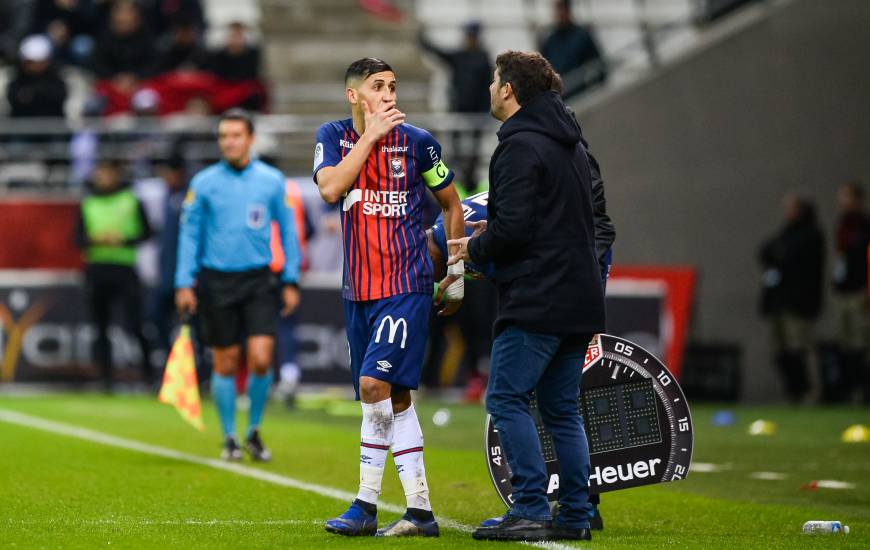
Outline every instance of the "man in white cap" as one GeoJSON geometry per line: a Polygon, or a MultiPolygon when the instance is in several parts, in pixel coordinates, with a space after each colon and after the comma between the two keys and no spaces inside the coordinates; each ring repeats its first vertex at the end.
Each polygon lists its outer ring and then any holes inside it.
{"type": "Polygon", "coordinates": [[[19,63],[14,76],[7,86],[6,96],[10,106],[10,117],[63,117],[67,91],[66,84],[52,64],[52,48],[50,40],[45,35],[30,35],[21,42],[19,50],[19,63]]]}

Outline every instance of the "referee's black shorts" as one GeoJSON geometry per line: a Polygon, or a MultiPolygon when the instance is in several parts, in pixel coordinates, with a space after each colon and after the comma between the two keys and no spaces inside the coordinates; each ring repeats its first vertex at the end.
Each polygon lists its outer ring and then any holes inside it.
{"type": "Polygon", "coordinates": [[[278,297],[277,286],[267,266],[261,269],[241,272],[224,272],[207,269],[200,270],[197,279],[198,308],[202,332],[201,337],[205,345],[216,347],[225,347],[239,344],[244,336],[267,335],[274,336],[276,332],[278,309],[278,297]]]}

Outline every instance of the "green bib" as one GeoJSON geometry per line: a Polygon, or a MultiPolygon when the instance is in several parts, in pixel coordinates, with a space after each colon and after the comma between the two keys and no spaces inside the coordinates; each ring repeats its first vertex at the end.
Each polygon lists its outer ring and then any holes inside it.
{"type": "MultiPolygon", "coordinates": [[[[82,203],[82,212],[86,234],[92,242],[108,235],[117,235],[122,242],[132,240],[141,236],[142,226],[139,214],[138,201],[132,191],[127,189],[108,195],[92,195],[85,198],[82,203]]],[[[93,244],[86,249],[86,259],[88,263],[96,263],[134,266],[136,258],[136,245],[121,244],[117,245],[103,245],[93,244]]]]}

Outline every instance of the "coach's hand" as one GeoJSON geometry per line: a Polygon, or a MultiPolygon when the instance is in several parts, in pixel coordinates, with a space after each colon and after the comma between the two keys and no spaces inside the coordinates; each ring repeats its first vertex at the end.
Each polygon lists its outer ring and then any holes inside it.
{"type": "Polygon", "coordinates": [[[195,292],[190,288],[180,288],[176,290],[175,297],[175,302],[177,309],[180,314],[195,314],[197,309],[197,300],[195,292]]]}
{"type": "Polygon", "coordinates": [[[285,317],[294,313],[298,307],[301,299],[299,289],[294,285],[285,285],[282,289],[282,299],[283,307],[280,312],[281,316],[285,317]]]}
{"type": "Polygon", "coordinates": [[[379,106],[376,110],[372,110],[367,101],[362,100],[362,107],[365,117],[365,129],[364,134],[369,135],[376,141],[379,141],[396,127],[404,122],[405,118],[405,114],[398,110],[394,101],[386,102],[379,106]]]}
{"type": "Polygon", "coordinates": [[[487,220],[480,220],[475,222],[467,221],[465,222],[467,227],[472,227],[473,231],[471,238],[475,238],[487,230],[487,220]]]}
{"type": "Polygon", "coordinates": [[[449,257],[447,261],[447,266],[452,265],[457,263],[458,261],[463,260],[466,262],[472,262],[467,248],[470,237],[463,237],[458,239],[452,239],[447,241],[448,247],[458,246],[458,251],[449,257]]]}
{"type": "Polygon", "coordinates": [[[452,315],[458,311],[462,303],[462,300],[445,300],[445,292],[450,285],[462,277],[462,275],[448,275],[443,279],[441,280],[438,286],[434,300],[437,305],[442,306],[438,309],[437,316],[448,316],[452,315]]]}

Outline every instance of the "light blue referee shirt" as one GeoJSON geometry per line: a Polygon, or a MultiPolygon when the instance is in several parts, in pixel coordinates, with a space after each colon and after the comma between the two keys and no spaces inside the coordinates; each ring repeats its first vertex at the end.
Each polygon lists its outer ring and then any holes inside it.
{"type": "Polygon", "coordinates": [[[267,267],[271,261],[270,239],[272,220],[279,223],[282,245],[286,259],[281,278],[284,283],[296,283],[299,275],[300,251],[292,210],[286,202],[285,179],[281,171],[253,158],[243,170],[236,170],[224,161],[212,165],[197,173],[192,180],[183,208],[180,226],[175,288],[191,288],[200,269],[205,268],[225,272],[240,272],[267,267]]]}

